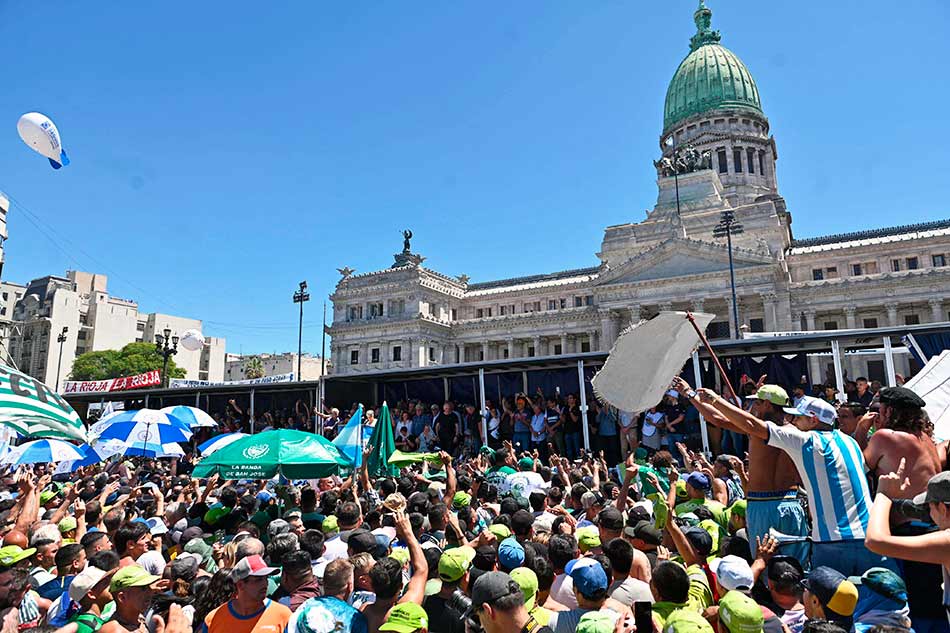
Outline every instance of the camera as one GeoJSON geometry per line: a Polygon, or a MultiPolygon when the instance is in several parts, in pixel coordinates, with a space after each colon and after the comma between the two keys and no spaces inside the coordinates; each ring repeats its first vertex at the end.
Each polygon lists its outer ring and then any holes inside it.
{"type": "Polygon", "coordinates": [[[930,515],[929,506],[926,504],[917,505],[910,499],[899,499],[892,502],[892,515],[896,515],[904,518],[908,518],[923,523],[933,525],[933,521],[930,515]]]}
{"type": "Polygon", "coordinates": [[[477,616],[473,613],[468,613],[472,605],[472,599],[460,590],[456,589],[446,602],[446,607],[454,610],[461,614],[469,614],[465,618],[465,629],[467,633],[484,633],[477,616]]]}

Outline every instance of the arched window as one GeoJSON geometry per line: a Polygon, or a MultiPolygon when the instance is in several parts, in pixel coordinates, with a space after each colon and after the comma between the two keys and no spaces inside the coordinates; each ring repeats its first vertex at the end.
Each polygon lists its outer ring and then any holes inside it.
{"type": "MultiPolygon", "coordinates": [[[[755,159],[755,150],[752,148],[747,148],[747,155],[748,173],[753,174],[755,173],[755,167],[754,169],[755,159]]],[[[761,168],[760,171],[761,174],[761,168]]]]}

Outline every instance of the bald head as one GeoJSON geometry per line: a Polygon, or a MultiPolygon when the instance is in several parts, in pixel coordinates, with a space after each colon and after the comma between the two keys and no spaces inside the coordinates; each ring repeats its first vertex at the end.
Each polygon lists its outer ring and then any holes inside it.
{"type": "Polygon", "coordinates": [[[28,540],[26,534],[19,530],[14,529],[10,531],[3,537],[2,544],[4,546],[14,545],[24,549],[28,549],[28,540]]]}
{"type": "Polygon", "coordinates": [[[238,543],[235,553],[235,562],[239,561],[249,556],[256,555],[264,556],[265,551],[265,547],[262,541],[256,538],[248,537],[238,543]]]}

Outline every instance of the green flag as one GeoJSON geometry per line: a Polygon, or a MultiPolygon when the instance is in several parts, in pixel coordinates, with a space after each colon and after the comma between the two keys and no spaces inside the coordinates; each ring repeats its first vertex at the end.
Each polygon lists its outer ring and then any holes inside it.
{"type": "Polygon", "coordinates": [[[441,458],[438,453],[405,453],[396,449],[387,461],[398,468],[400,468],[415,463],[420,463],[425,461],[438,466],[442,465],[441,458]]]}
{"type": "Polygon", "coordinates": [[[0,364],[0,425],[8,426],[24,436],[86,440],[86,431],[80,418],[72,408],[61,396],[39,381],[10,367],[0,364]]]}
{"type": "Polygon", "coordinates": [[[389,463],[389,458],[395,451],[395,445],[391,415],[387,403],[383,402],[376,424],[369,440],[370,452],[367,463],[367,470],[369,475],[375,477],[395,477],[399,470],[395,465],[389,463]]]}

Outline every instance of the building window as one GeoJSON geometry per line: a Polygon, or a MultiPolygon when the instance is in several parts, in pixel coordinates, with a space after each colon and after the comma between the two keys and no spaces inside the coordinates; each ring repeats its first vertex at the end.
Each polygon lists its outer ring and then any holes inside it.
{"type": "Polygon", "coordinates": [[[753,318],[749,320],[750,332],[764,332],[764,319],[760,318],[753,318]]]}
{"type": "Polygon", "coordinates": [[[477,307],[475,316],[479,319],[484,318],[485,314],[483,313],[485,312],[483,308],[478,308],[477,307]]]}
{"type": "MultiPolygon", "coordinates": [[[[145,323],[143,323],[139,322],[138,324],[137,322],[137,331],[142,332],[144,332],[145,328],[145,323]]],[[[87,323],[83,323],[84,326],[87,323]]]]}
{"type": "Polygon", "coordinates": [[[451,308],[451,319],[452,321],[456,321],[457,319],[457,309],[453,308],[452,310],[451,308]]]}
{"type": "Polygon", "coordinates": [[[528,357],[533,357],[536,355],[535,348],[534,346],[528,346],[527,353],[528,357]]]}
{"type": "Polygon", "coordinates": [[[728,321],[711,322],[707,328],[708,339],[724,339],[730,337],[730,327],[728,321]]]}
{"type": "Polygon", "coordinates": [[[742,152],[741,148],[734,148],[733,152],[734,172],[737,173],[742,173],[742,152]]]}
{"type": "Polygon", "coordinates": [[[718,173],[728,173],[727,154],[725,148],[718,148],[717,153],[718,173]]]}
{"type": "Polygon", "coordinates": [[[567,306],[567,301],[564,297],[559,300],[559,305],[560,309],[565,309],[567,306]]]}
{"type": "Polygon", "coordinates": [[[3,292],[2,295],[2,299],[4,302],[8,300],[8,292],[3,292]]]}
{"type": "Polygon", "coordinates": [[[933,267],[942,267],[946,266],[946,262],[945,255],[941,254],[936,254],[932,256],[933,267]]]}
{"type": "Polygon", "coordinates": [[[363,308],[360,304],[360,306],[350,306],[348,312],[350,321],[362,319],[363,312],[363,308]]]}
{"type": "Polygon", "coordinates": [[[428,349],[428,353],[429,361],[431,362],[435,362],[436,358],[435,357],[435,348],[433,347],[429,347],[428,349]]]}
{"type": "Polygon", "coordinates": [[[478,360],[480,361],[484,361],[485,359],[484,350],[479,350],[478,353],[478,360]]]}
{"type": "Polygon", "coordinates": [[[593,301],[593,297],[592,295],[588,295],[584,297],[585,301],[585,305],[588,306],[592,306],[594,302],[593,301]]]}
{"type": "Polygon", "coordinates": [[[747,155],[748,173],[753,174],[755,173],[754,165],[755,161],[755,150],[751,148],[747,148],[747,155]]]}
{"type": "Polygon", "coordinates": [[[591,351],[590,346],[590,342],[588,341],[582,341],[581,344],[581,351],[582,353],[586,353],[591,351]]]}
{"type": "Polygon", "coordinates": [[[759,151],[758,156],[759,167],[759,171],[760,175],[765,175],[764,160],[765,151],[759,151]]]}
{"type": "Polygon", "coordinates": [[[509,351],[506,346],[506,348],[503,348],[502,353],[502,358],[504,359],[508,359],[509,357],[509,351]]]}
{"type": "Polygon", "coordinates": [[[813,275],[813,280],[823,280],[824,278],[823,270],[821,269],[813,269],[812,273],[813,275]]]}
{"type": "Polygon", "coordinates": [[[557,308],[557,301],[553,299],[549,299],[548,302],[548,310],[556,310],[557,308]]]}
{"type": "Polygon", "coordinates": [[[501,316],[505,316],[507,313],[507,306],[503,305],[501,306],[500,307],[500,314],[501,316]]]}
{"type": "Polygon", "coordinates": [[[919,261],[917,257],[909,257],[906,259],[907,265],[907,270],[917,270],[919,267],[919,261]]]}
{"type": "Polygon", "coordinates": [[[582,307],[583,305],[583,297],[578,296],[574,296],[574,307],[582,307]]]}
{"type": "Polygon", "coordinates": [[[852,275],[854,276],[858,276],[862,275],[862,265],[860,264],[853,264],[852,267],[852,275]]]}
{"type": "Polygon", "coordinates": [[[6,316],[7,312],[7,308],[6,307],[2,307],[1,309],[0,307],[0,316],[6,316]]]}
{"type": "Polygon", "coordinates": [[[77,334],[77,340],[85,340],[86,338],[86,331],[84,330],[80,330],[77,334]]]}
{"type": "Polygon", "coordinates": [[[920,320],[918,314],[907,314],[904,318],[905,325],[920,325],[920,320]]]}
{"type": "Polygon", "coordinates": [[[380,348],[371,348],[371,363],[380,363],[380,348]]]}
{"type": "Polygon", "coordinates": [[[826,268],[825,272],[828,279],[838,278],[838,270],[836,266],[834,267],[830,267],[826,268]]]}
{"type": "Polygon", "coordinates": [[[392,347],[392,361],[401,361],[401,346],[397,345],[392,347]]]}
{"type": "Polygon", "coordinates": [[[823,325],[823,329],[826,330],[836,330],[838,329],[838,325],[837,321],[826,321],[823,325]]]}
{"type": "Polygon", "coordinates": [[[371,319],[381,317],[383,313],[383,303],[370,303],[369,306],[369,318],[371,319]]]}
{"type": "Polygon", "coordinates": [[[562,347],[560,343],[554,345],[554,355],[561,355],[562,353],[562,347]]]}
{"type": "Polygon", "coordinates": [[[359,351],[357,350],[351,350],[350,355],[350,363],[351,365],[355,365],[359,363],[359,351]]]}
{"type": "Polygon", "coordinates": [[[534,302],[534,311],[537,312],[541,311],[541,304],[540,300],[534,302]]]}
{"type": "Polygon", "coordinates": [[[891,264],[892,272],[899,272],[901,269],[901,263],[899,259],[893,259],[892,261],[891,259],[891,264]]]}
{"type": "Polygon", "coordinates": [[[863,327],[866,329],[873,329],[878,327],[878,322],[877,318],[870,317],[863,319],[863,327]]]}

